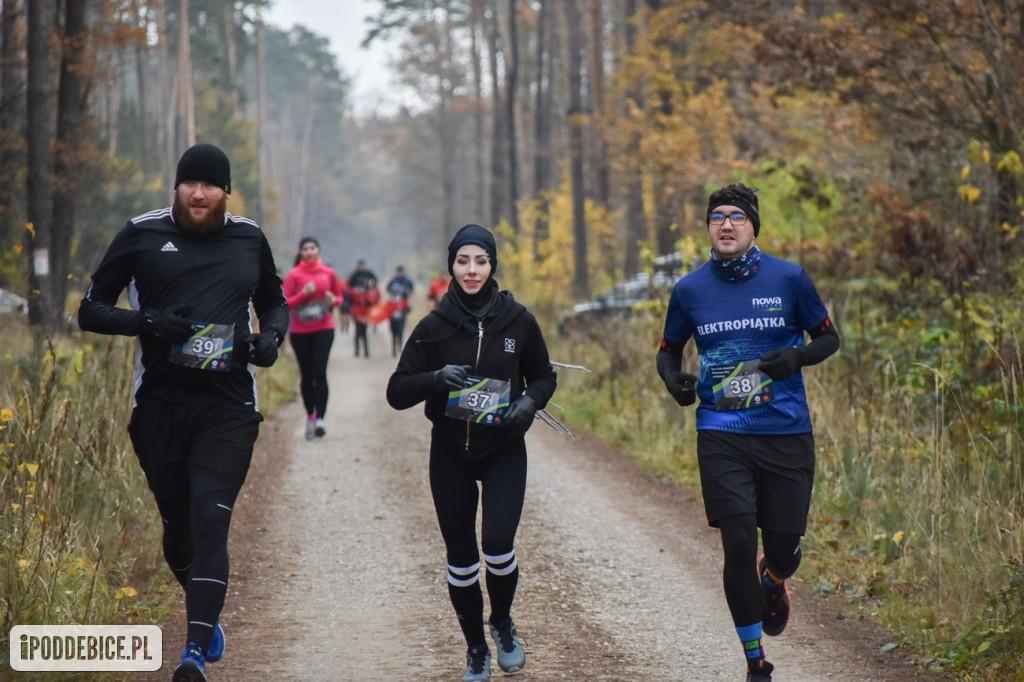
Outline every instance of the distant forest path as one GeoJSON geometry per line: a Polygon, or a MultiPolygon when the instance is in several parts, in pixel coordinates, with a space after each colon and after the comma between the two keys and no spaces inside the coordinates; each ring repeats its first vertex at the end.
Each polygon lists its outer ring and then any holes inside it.
{"type": "MultiPolygon", "coordinates": [[[[332,354],[327,434],[321,441],[305,442],[301,404],[290,404],[264,426],[248,482],[236,506],[231,539],[231,583],[222,621],[228,639],[225,659],[207,667],[210,681],[267,679],[313,681],[462,680],[465,646],[447,596],[444,550],[433,511],[427,480],[429,425],[420,407],[397,413],[384,400],[385,385],[395,363],[388,350],[387,330],[370,333],[371,358],[353,358],[351,335],[338,334],[332,354]]],[[[538,422],[528,434],[529,474],[525,508],[516,548],[521,568],[520,586],[513,612],[528,656],[525,669],[509,678],[495,668],[494,678],[529,682],[564,680],[738,682],[746,677],[743,658],[721,591],[719,535],[707,527],[698,493],[641,472],[621,454],[579,434],[575,441],[538,422]]],[[[878,654],[887,637],[869,624],[841,617],[837,603],[819,597],[797,581],[793,589],[794,613],[786,633],[766,640],[767,656],[776,666],[775,682],[921,680],[900,654],[878,654]]],[[[164,676],[175,666],[182,646],[178,616],[164,634],[164,676]]]]}

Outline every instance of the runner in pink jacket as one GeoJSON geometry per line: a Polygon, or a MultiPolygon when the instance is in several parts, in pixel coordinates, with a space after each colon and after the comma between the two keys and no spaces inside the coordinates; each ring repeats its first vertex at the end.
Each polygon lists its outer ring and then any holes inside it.
{"type": "Polygon", "coordinates": [[[296,263],[284,279],[283,290],[291,313],[289,333],[291,343],[299,365],[301,394],[307,415],[305,434],[307,441],[325,435],[324,417],[328,400],[327,365],[335,333],[335,308],[342,302],[342,287],[335,271],[321,262],[319,242],[313,237],[304,237],[300,242],[296,263]]]}

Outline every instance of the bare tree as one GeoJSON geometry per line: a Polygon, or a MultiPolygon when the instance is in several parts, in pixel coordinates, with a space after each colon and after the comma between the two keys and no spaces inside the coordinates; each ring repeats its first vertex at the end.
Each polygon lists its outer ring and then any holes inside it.
{"type": "Polygon", "coordinates": [[[568,28],[568,66],[569,100],[568,123],[570,134],[570,173],[573,215],[574,289],[577,296],[582,297],[589,293],[588,252],[585,213],[584,160],[584,137],[582,121],[583,107],[583,42],[577,0],[564,0],[563,6],[568,28]]]}
{"type": "MultiPolygon", "coordinates": [[[[628,274],[638,273],[640,266],[640,249],[648,234],[644,211],[642,177],[640,165],[641,134],[634,125],[629,125],[624,153],[625,217],[624,271],[628,274]]],[[[636,48],[637,32],[635,22],[637,18],[636,0],[625,0],[624,6],[625,40],[625,54],[633,54],[636,48]]],[[[638,83],[631,83],[627,95],[627,100],[624,104],[623,116],[628,119],[633,111],[643,111],[641,88],[638,83]]]]}
{"type": "Polygon", "coordinates": [[[506,108],[505,121],[507,137],[506,146],[507,157],[508,201],[507,209],[509,221],[514,231],[519,231],[519,225],[517,201],[519,197],[518,178],[518,152],[516,107],[518,99],[518,69],[519,65],[517,0],[508,0],[508,45],[506,51],[506,85],[505,102],[506,108]]]}
{"type": "Polygon", "coordinates": [[[552,173],[551,139],[552,129],[552,101],[551,84],[553,56],[551,24],[553,20],[550,0],[540,0],[536,30],[534,96],[534,177],[533,196],[541,204],[535,224],[534,257],[540,257],[540,245],[549,237],[549,205],[547,193],[550,189],[552,173]]]}
{"type": "Polygon", "coordinates": [[[17,188],[16,177],[22,163],[23,127],[25,123],[25,62],[24,58],[25,42],[24,0],[4,0],[0,5],[0,104],[0,243],[9,243],[15,234],[15,226],[21,221],[17,219],[16,197],[20,193],[17,188]]]}
{"type": "Polygon", "coordinates": [[[27,93],[27,152],[28,168],[26,189],[28,222],[24,247],[31,260],[28,277],[29,323],[34,326],[45,326],[52,318],[54,303],[50,295],[51,200],[52,196],[51,177],[53,167],[50,143],[55,128],[54,77],[56,73],[52,36],[56,25],[55,5],[44,2],[28,2],[27,42],[28,50],[27,93]]]}

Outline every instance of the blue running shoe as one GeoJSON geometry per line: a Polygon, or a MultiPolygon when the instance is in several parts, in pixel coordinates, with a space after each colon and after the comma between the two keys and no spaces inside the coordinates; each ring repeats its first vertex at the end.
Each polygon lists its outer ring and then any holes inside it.
{"type": "Polygon", "coordinates": [[[207,682],[205,671],[205,665],[203,651],[198,645],[190,642],[186,647],[179,663],[173,674],[172,682],[207,682]]]}
{"type": "Polygon", "coordinates": [[[490,653],[485,644],[467,649],[467,666],[466,671],[463,677],[463,682],[491,682],[491,676],[490,653]]]}
{"type": "Polygon", "coordinates": [[[209,644],[208,649],[205,653],[205,662],[217,662],[222,658],[225,650],[225,638],[224,633],[218,621],[215,625],[213,634],[209,644]]]}
{"type": "Polygon", "coordinates": [[[514,622],[510,616],[498,624],[490,623],[490,634],[495,643],[497,651],[497,661],[502,671],[509,673],[521,670],[525,664],[525,652],[519,640],[514,622]]]}

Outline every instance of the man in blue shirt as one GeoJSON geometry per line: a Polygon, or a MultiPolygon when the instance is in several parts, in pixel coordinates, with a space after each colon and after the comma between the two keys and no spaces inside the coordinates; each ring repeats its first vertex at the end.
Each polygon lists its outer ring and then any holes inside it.
{"type": "Polygon", "coordinates": [[[802,266],[761,253],[755,242],[761,226],[755,189],[737,183],[714,191],[708,199],[707,222],[711,246],[710,260],[678,281],[670,298],[657,368],[669,392],[681,407],[700,401],[696,411],[698,459],[704,503],[709,525],[720,529],[724,555],[723,583],[726,599],[747,660],[749,682],[770,682],[773,665],[766,661],[761,634],[780,635],[789,620],[790,602],[786,582],[795,572],[801,560],[800,541],[805,532],[815,466],[815,447],[800,367],[819,363],[837,351],[841,341],[817,292],[802,266]],[[682,372],[682,348],[693,337],[700,362],[699,376],[682,372]],[[758,526],[761,530],[763,555],[758,559],[758,526]],[[804,346],[804,332],[812,341],[804,346]]]}

